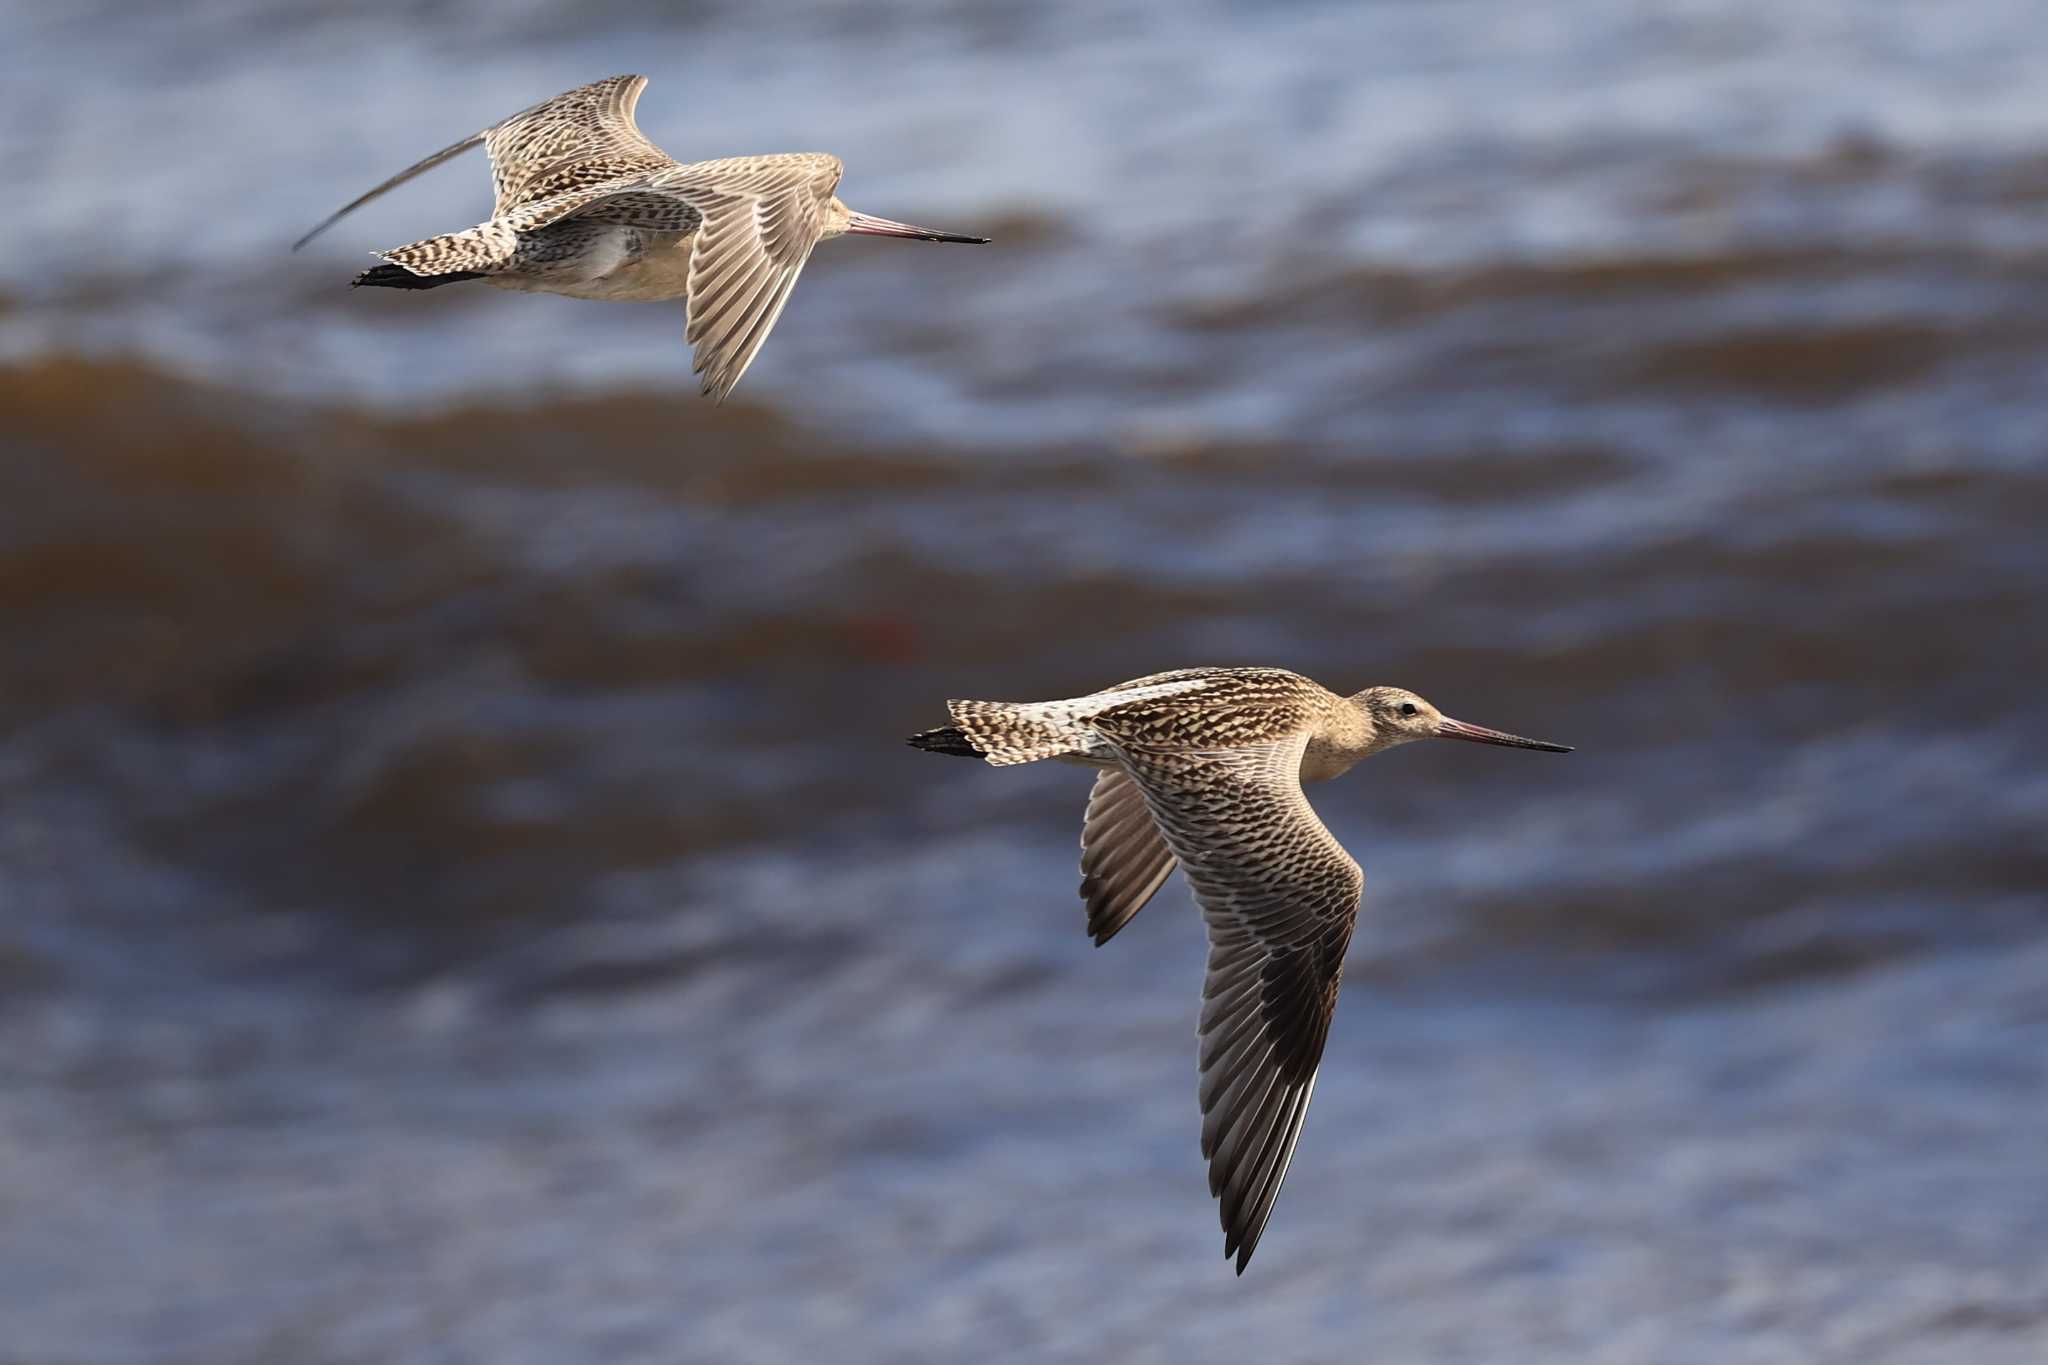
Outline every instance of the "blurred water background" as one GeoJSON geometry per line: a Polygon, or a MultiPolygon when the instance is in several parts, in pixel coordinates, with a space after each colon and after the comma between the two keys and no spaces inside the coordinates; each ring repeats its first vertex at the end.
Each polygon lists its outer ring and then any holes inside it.
{"type": "Polygon", "coordinates": [[[73,1363],[755,1361],[2039,1362],[2048,1358],[2048,98],[2048,14],[2036,3],[1099,3],[308,4],[13,0],[0,26],[0,853],[0,1362],[73,1363]],[[1290,665],[1340,689],[1398,682],[1473,720],[1581,745],[1569,759],[1432,745],[1379,758],[1314,799],[1368,871],[1367,911],[1294,1174],[1250,1273],[1230,1276],[1198,1157],[1192,1036],[1203,935],[1178,881],[1104,951],[1087,946],[1073,886],[1085,773],[971,766],[902,747],[952,696],[1061,697],[1150,670],[1213,661],[1290,665]],[[641,126],[679,158],[812,148],[842,154],[855,207],[998,239],[977,250],[853,239],[824,246],[733,404],[697,399],[675,306],[345,289],[370,250],[473,222],[489,204],[480,156],[415,182],[291,257],[298,231],[409,161],[545,95],[619,70],[650,75],[641,126]]]}

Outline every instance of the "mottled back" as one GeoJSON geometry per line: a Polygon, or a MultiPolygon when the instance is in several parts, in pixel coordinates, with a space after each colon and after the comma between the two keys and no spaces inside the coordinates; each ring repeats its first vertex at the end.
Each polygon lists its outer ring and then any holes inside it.
{"type": "Polygon", "coordinates": [[[1334,696],[1314,681],[1287,670],[1249,667],[1177,670],[1136,679],[1105,691],[1106,698],[1120,691],[1141,691],[1147,694],[1124,705],[1113,703],[1089,717],[1091,725],[1123,746],[1147,749],[1213,750],[1268,743],[1314,727],[1325,717],[1334,696]],[[1201,686],[1164,692],[1155,691],[1160,684],[1200,681],[1201,686]]]}

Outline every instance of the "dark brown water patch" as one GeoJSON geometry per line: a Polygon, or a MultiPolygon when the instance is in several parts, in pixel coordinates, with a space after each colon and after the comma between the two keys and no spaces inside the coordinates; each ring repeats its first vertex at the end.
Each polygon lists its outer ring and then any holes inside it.
{"type": "Polygon", "coordinates": [[[959,462],[837,442],[741,399],[716,407],[691,393],[625,391],[601,396],[555,395],[509,404],[468,404],[419,418],[383,420],[342,413],[330,416],[338,435],[385,450],[391,460],[469,477],[541,488],[627,483],[692,502],[739,506],[804,496],[829,496],[856,489],[921,489],[941,486],[963,477],[959,462]]]}
{"type": "Polygon", "coordinates": [[[1824,248],[1758,248],[1718,252],[1578,258],[1552,262],[1535,261],[1436,271],[1331,263],[1319,271],[1313,263],[1290,264],[1286,279],[1266,281],[1254,292],[1169,310],[1165,319],[1189,330],[1219,332],[1341,317],[1393,324],[1413,322],[1479,304],[1554,299],[1578,303],[1714,295],[1747,285],[1795,278],[1805,282],[1955,262],[1941,254],[1824,248]]]}
{"type": "MultiPolygon", "coordinates": [[[[1379,490],[1390,496],[1424,497],[1435,501],[1480,503],[1573,493],[1622,480],[1637,472],[1634,462],[1616,448],[1593,445],[1478,447],[1423,451],[1380,448],[1350,449],[1220,440],[1191,432],[1165,433],[1126,453],[1142,472],[1158,470],[1175,479],[1199,477],[1224,481],[1255,481],[1260,489],[1379,490]]],[[[1052,487],[1101,478],[1098,464],[1076,468],[1065,465],[1034,470],[1038,479],[1052,487]]]]}
{"type": "Polygon", "coordinates": [[[1878,323],[1846,327],[1781,327],[1726,331],[1705,340],[1658,343],[1614,373],[1614,386],[1753,393],[1780,400],[1823,401],[1922,379],[1958,347],[1956,337],[1938,328],[1913,323],[1878,323]]]}
{"type": "Polygon", "coordinates": [[[248,434],[250,427],[285,410],[243,394],[176,377],[133,360],[90,361],[61,355],[0,373],[0,417],[5,419],[8,442],[49,439],[79,450],[102,480],[209,493],[226,491],[263,496],[283,492],[303,482],[303,472],[281,457],[274,444],[248,434]]]}
{"type": "Polygon", "coordinates": [[[1634,463],[1617,450],[1595,446],[1561,446],[1541,448],[1451,451],[1421,455],[1406,455],[1361,462],[1350,471],[1355,479],[1374,483],[1393,491],[1452,503],[1518,501],[1540,496],[1563,496],[1620,482],[1635,472],[1634,463]]]}

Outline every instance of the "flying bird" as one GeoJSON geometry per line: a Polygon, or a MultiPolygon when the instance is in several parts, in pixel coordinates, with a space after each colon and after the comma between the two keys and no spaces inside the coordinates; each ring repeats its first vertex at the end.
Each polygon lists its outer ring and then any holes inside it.
{"type": "Polygon", "coordinates": [[[1559,753],[1571,750],[1451,719],[1413,692],[1384,685],[1341,697],[1300,674],[1273,668],[1198,668],[1150,675],[1078,698],[1032,703],[949,701],[953,725],[910,737],[915,747],[1003,766],[1053,758],[1099,769],[1083,822],[1080,891],[1089,931],[1100,946],[1131,920],[1179,865],[1203,911],[1210,946],[1199,1028],[1201,1143],[1230,1258],[1241,1275],[1261,1237],[1299,1137],[1319,1066],[1364,885],[1360,867],[1323,825],[1304,796],[1303,783],[1334,778],[1374,753],[1415,740],[1439,737],[1559,753]]]}
{"type": "Polygon", "coordinates": [[[848,233],[941,242],[986,244],[987,238],[944,233],[851,211],[834,194],[844,169],[838,157],[820,153],[762,155],[680,164],[640,133],[633,115],[646,78],[622,74],[556,96],[436,153],[352,201],[299,239],[295,252],[356,208],[481,143],[488,153],[496,198],[490,219],[476,226],[379,252],[386,263],[356,276],[353,284],[420,290],[476,279],[501,288],[604,300],[687,300],[687,337],[704,392],[721,402],[742,377],[779,317],[809,255],[818,241],[848,233]]]}

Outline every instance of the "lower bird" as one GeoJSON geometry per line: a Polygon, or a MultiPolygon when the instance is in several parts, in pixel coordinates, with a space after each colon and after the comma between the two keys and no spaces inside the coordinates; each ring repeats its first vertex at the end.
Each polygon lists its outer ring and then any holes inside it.
{"type": "Polygon", "coordinates": [[[940,232],[851,211],[834,194],[844,168],[837,157],[820,153],[773,154],[679,164],[640,133],[633,115],[646,78],[623,74],[580,87],[514,115],[410,167],[341,208],[294,244],[295,251],[359,206],[481,143],[487,150],[496,193],[492,216],[479,225],[378,253],[386,263],[357,276],[355,285],[425,290],[472,279],[509,289],[603,300],[687,300],[687,336],[704,392],[721,402],[743,375],[777,321],[809,255],[819,241],[847,233],[982,245],[987,238],[940,232]]]}
{"type": "Polygon", "coordinates": [[[1334,778],[1373,754],[1417,739],[1446,738],[1556,753],[1570,749],[1450,719],[1414,692],[1382,685],[1343,697],[1289,670],[1238,667],[1189,669],[1150,675],[1077,698],[1033,703],[949,701],[953,725],[910,737],[915,747],[1005,766],[1051,758],[1098,768],[1082,831],[1081,886],[1089,930],[1098,946],[1119,932],[1180,865],[1205,916],[1210,947],[1199,1029],[1203,1149],[1225,1236],[1225,1252],[1241,1275],[1257,1246],[1292,1158],[1315,1082],[1364,885],[1360,867],[1323,825],[1303,795],[1302,783],[1334,778]]]}

